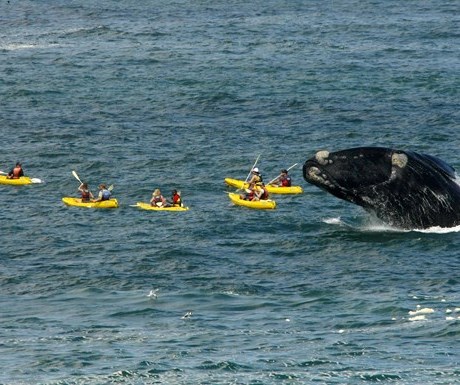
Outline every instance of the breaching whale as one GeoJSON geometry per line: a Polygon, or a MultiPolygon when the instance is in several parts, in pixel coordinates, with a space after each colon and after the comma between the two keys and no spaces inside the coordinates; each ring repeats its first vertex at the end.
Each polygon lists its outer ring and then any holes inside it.
{"type": "Polygon", "coordinates": [[[407,151],[378,147],[359,147],[335,152],[321,151],[303,164],[303,176],[305,180],[339,198],[363,207],[388,225],[404,229],[422,229],[436,226],[449,227],[460,225],[460,187],[456,180],[455,170],[445,162],[434,156],[407,151]]]}

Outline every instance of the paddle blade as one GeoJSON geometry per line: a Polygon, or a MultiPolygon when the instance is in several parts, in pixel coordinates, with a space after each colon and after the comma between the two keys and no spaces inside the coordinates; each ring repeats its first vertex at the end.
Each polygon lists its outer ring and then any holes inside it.
{"type": "Polygon", "coordinates": [[[82,185],[82,182],[77,173],[76,174],[76,170],[75,172],[73,169],[72,174],[82,185]]]}
{"type": "Polygon", "coordinates": [[[31,178],[31,182],[35,184],[38,184],[43,183],[43,180],[42,180],[38,178],[31,178]]]}

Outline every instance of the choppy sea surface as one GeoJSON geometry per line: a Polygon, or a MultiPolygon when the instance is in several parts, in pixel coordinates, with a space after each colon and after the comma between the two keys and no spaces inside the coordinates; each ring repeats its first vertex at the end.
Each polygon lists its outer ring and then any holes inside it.
{"type": "Polygon", "coordinates": [[[460,13],[457,0],[231,1],[9,1],[0,2],[0,134],[2,138],[0,170],[8,171],[16,161],[22,161],[26,174],[45,182],[22,187],[0,186],[1,218],[0,276],[0,384],[389,384],[460,384],[460,244],[459,229],[432,229],[425,231],[399,231],[377,224],[360,208],[338,200],[303,181],[300,166],[319,149],[337,150],[364,145],[385,146],[437,155],[459,170],[460,13]],[[281,169],[299,163],[291,171],[294,183],[305,188],[301,196],[276,196],[277,210],[261,211],[231,206],[224,177],[244,179],[260,154],[258,165],[267,180],[275,177],[281,169]],[[99,183],[113,184],[120,206],[117,210],[95,210],[67,207],[60,200],[65,196],[77,196],[78,183],[70,171],[76,170],[95,192],[99,183]],[[180,190],[189,211],[180,213],[148,212],[130,206],[148,200],[156,187],[168,196],[173,188],[180,190]]]}

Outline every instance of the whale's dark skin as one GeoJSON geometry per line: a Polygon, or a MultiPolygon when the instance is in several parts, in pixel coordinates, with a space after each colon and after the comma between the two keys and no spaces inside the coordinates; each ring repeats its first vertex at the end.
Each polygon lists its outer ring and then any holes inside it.
{"type": "Polygon", "coordinates": [[[443,227],[452,227],[460,225],[460,187],[455,180],[455,170],[448,164],[434,156],[380,147],[360,147],[334,152],[320,151],[312,158],[305,162],[303,168],[303,176],[305,180],[339,198],[358,205],[371,212],[388,225],[404,229],[422,229],[436,226],[443,227]]]}

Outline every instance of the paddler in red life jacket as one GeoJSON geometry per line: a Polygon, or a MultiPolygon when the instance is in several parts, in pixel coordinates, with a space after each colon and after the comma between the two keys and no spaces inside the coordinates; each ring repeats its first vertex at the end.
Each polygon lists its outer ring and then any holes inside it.
{"type": "Polygon", "coordinates": [[[151,206],[163,207],[167,207],[168,205],[167,201],[163,196],[160,189],[155,189],[153,193],[152,192],[152,197],[150,201],[151,206]]]}
{"type": "Polygon", "coordinates": [[[269,196],[268,191],[264,185],[264,184],[260,182],[258,183],[257,183],[254,189],[254,196],[252,200],[254,201],[263,200],[267,200],[269,196]]]}
{"type": "Polygon", "coordinates": [[[290,176],[288,174],[288,170],[282,168],[281,173],[271,184],[271,185],[275,185],[279,187],[289,187],[292,185],[292,181],[290,176]]]}
{"type": "Polygon", "coordinates": [[[81,192],[81,201],[84,202],[89,202],[92,200],[94,200],[94,197],[89,188],[87,183],[82,183],[77,190],[81,192]]]}
{"type": "Polygon", "coordinates": [[[255,184],[251,184],[250,183],[249,188],[243,190],[245,191],[241,194],[240,195],[240,199],[245,200],[251,201],[254,199],[255,191],[255,184]]]}
{"type": "Polygon", "coordinates": [[[8,173],[7,178],[10,179],[18,179],[23,176],[24,176],[24,174],[21,163],[19,162],[17,162],[15,167],[8,173]]]}
{"type": "Polygon", "coordinates": [[[175,206],[182,207],[182,202],[180,193],[175,189],[173,190],[172,191],[172,195],[171,202],[172,206],[175,206]]]}

